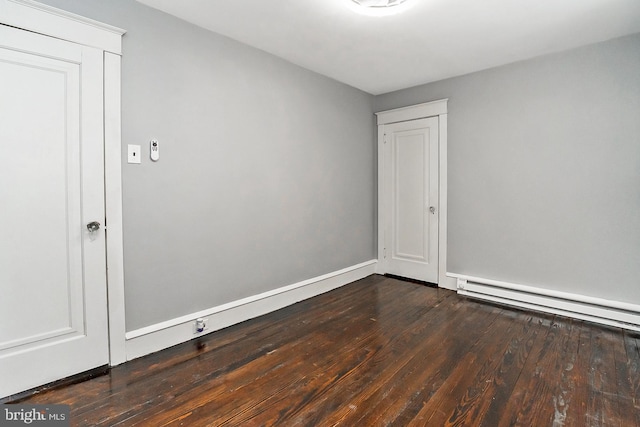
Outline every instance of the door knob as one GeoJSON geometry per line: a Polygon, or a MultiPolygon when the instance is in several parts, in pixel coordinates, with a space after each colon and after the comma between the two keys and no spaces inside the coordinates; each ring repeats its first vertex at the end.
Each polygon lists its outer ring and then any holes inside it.
{"type": "Polygon", "coordinates": [[[89,232],[94,232],[100,229],[100,224],[98,221],[95,221],[91,222],[86,225],[89,232]]]}
{"type": "Polygon", "coordinates": [[[433,206],[432,205],[429,209],[429,211],[433,214],[435,214],[435,207],[433,206]]]}

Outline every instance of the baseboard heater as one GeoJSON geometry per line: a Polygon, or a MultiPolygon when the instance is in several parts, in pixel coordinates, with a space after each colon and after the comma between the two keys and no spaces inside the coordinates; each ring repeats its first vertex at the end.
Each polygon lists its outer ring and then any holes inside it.
{"type": "Polygon", "coordinates": [[[453,273],[446,274],[457,279],[457,291],[459,295],[527,309],[561,315],[602,324],[636,331],[640,331],[640,305],[621,302],[540,288],[480,278],[453,273]]]}

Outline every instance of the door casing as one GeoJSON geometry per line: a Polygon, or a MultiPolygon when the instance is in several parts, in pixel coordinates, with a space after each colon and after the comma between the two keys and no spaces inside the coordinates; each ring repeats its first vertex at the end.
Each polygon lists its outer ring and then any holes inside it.
{"type": "Polygon", "coordinates": [[[383,179],[384,163],[384,143],[385,125],[431,117],[437,117],[439,130],[438,140],[439,164],[439,206],[438,213],[439,217],[438,234],[438,286],[456,291],[456,283],[455,279],[447,276],[446,271],[447,260],[446,256],[447,252],[447,137],[448,99],[434,101],[396,109],[388,110],[376,113],[378,130],[378,171],[377,175],[378,187],[378,266],[377,273],[386,275],[384,259],[384,233],[386,221],[383,204],[385,197],[385,188],[383,179]]]}

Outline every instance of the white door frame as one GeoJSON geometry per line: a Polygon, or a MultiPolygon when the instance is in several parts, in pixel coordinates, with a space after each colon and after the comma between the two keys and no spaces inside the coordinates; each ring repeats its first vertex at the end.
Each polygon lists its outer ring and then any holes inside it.
{"type": "Polygon", "coordinates": [[[125,324],[122,213],[121,154],[121,100],[120,96],[121,82],[121,41],[124,30],[43,4],[30,0],[0,0],[0,23],[27,30],[47,36],[101,49],[104,54],[104,138],[105,162],[105,225],[106,249],[110,366],[126,362],[125,345],[125,324]]]}
{"type": "Polygon", "coordinates": [[[384,125],[430,117],[437,117],[439,122],[438,150],[439,154],[439,201],[438,218],[439,222],[438,233],[438,286],[456,291],[456,280],[446,276],[447,232],[447,112],[448,98],[435,101],[376,113],[378,129],[378,172],[377,176],[378,186],[378,274],[385,274],[384,267],[384,244],[385,216],[383,203],[385,199],[383,178],[384,162],[383,152],[384,138],[384,125]]]}

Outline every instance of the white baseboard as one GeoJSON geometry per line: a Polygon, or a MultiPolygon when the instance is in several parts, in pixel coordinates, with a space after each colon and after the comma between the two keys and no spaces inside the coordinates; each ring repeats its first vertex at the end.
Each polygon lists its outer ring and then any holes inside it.
{"type": "Polygon", "coordinates": [[[640,331],[640,305],[633,304],[599,298],[504,282],[452,273],[447,273],[448,276],[456,278],[458,294],[480,299],[538,311],[561,315],[602,324],[636,331],[640,331]]]}
{"type": "Polygon", "coordinates": [[[190,340],[227,327],[274,311],[340,287],[375,273],[377,260],[372,260],[324,275],[280,288],[177,318],[126,333],[126,355],[128,361],[190,340]],[[208,328],[202,333],[194,334],[194,323],[197,318],[208,318],[208,328]]]}

